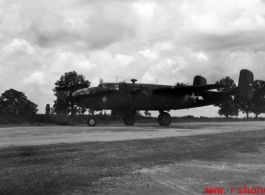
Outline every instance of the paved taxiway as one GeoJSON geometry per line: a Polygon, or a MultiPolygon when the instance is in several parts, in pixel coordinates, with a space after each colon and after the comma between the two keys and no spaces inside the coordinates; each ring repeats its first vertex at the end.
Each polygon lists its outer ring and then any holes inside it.
{"type": "Polygon", "coordinates": [[[145,139],[179,136],[188,136],[202,134],[211,134],[231,132],[240,131],[263,130],[265,129],[265,122],[261,121],[256,122],[227,122],[219,123],[221,122],[205,123],[175,123],[170,125],[170,127],[161,127],[157,124],[149,125],[136,124],[135,126],[113,125],[99,125],[95,127],[81,126],[37,126],[15,127],[0,127],[0,147],[31,145],[51,144],[62,143],[72,143],[90,141],[113,141],[122,140],[145,139]]]}

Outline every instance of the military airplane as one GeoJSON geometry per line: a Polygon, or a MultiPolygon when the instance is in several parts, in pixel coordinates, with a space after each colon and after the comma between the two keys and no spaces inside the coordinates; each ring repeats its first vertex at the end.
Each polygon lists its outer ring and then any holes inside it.
{"type": "MultiPolygon", "coordinates": [[[[254,96],[253,87],[253,73],[243,68],[240,72],[238,87],[230,91],[211,91],[215,89],[225,88],[225,85],[208,84],[205,78],[201,76],[194,76],[193,85],[179,86],[175,86],[152,84],[146,84],[136,83],[137,79],[131,79],[132,83],[102,83],[95,87],[85,88],[75,91],[73,95],[75,102],[78,106],[89,108],[95,110],[122,110],[126,113],[123,117],[123,121],[125,125],[130,126],[134,125],[135,121],[135,115],[137,110],[144,110],[159,111],[158,122],[160,126],[169,126],[171,122],[171,117],[168,112],[171,110],[186,109],[211,105],[233,100],[233,97],[238,95],[244,99],[250,99],[254,96]]],[[[97,122],[95,117],[91,116],[86,123],[90,126],[95,126],[97,122]]]]}

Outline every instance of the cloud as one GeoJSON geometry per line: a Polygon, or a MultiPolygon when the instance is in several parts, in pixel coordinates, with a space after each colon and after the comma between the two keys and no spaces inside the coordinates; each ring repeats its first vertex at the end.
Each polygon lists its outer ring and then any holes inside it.
{"type": "Polygon", "coordinates": [[[149,83],[154,82],[155,79],[151,76],[149,72],[147,72],[143,75],[142,80],[143,81],[149,83]]]}
{"type": "Polygon", "coordinates": [[[153,18],[154,20],[155,15],[155,11],[157,8],[157,6],[155,2],[149,1],[137,1],[131,5],[135,10],[137,14],[139,14],[141,18],[145,19],[147,21],[152,21],[153,18]]]}
{"type": "Polygon", "coordinates": [[[147,50],[137,52],[140,53],[144,55],[144,57],[145,57],[151,60],[156,60],[158,57],[158,53],[150,51],[149,49],[145,49],[147,50]]]}
{"type": "Polygon", "coordinates": [[[2,52],[10,53],[15,52],[25,52],[29,54],[35,54],[36,52],[34,48],[30,46],[30,44],[26,41],[24,39],[18,40],[19,39],[14,39],[10,44],[3,46],[1,50],[2,50],[2,52]]]}
{"type": "Polygon", "coordinates": [[[202,52],[200,52],[196,54],[196,57],[199,59],[197,60],[208,61],[208,57],[202,52]]]}
{"type": "Polygon", "coordinates": [[[163,51],[173,50],[174,48],[174,44],[171,42],[167,40],[167,41],[162,42],[158,42],[156,43],[152,46],[152,50],[159,53],[163,51]]]}
{"type": "Polygon", "coordinates": [[[29,76],[29,77],[22,80],[22,83],[27,84],[43,84],[45,83],[44,78],[44,74],[42,72],[36,71],[29,76]]]}
{"type": "Polygon", "coordinates": [[[134,60],[134,57],[133,56],[129,56],[118,54],[115,56],[115,62],[116,60],[118,64],[122,66],[126,66],[127,65],[134,60]]]}
{"type": "Polygon", "coordinates": [[[92,1],[88,3],[80,5],[80,1],[68,1],[64,2],[60,1],[54,3],[53,8],[45,7],[40,10],[43,14],[35,20],[33,20],[30,26],[30,30],[34,33],[39,46],[44,47],[57,47],[71,49],[86,49],[95,50],[104,48],[114,43],[132,36],[134,36],[134,30],[133,26],[134,22],[134,17],[123,17],[127,14],[132,15],[133,13],[128,4],[123,3],[119,3],[115,1],[106,4],[102,2],[92,1]],[[65,6],[61,6],[63,2],[65,6]],[[64,43],[70,44],[70,46],[64,43]],[[49,14],[45,13],[49,12],[49,14]]]}
{"type": "Polygon", "coordinates": [[[89,60],[85,55],[81,54],[76,54],[69,52],[58,52],[53,55],[51,61],[50,59],[48,60],[49,64],[49,69],[50,67],[51,72],[57,72],[62,74],[65,72],[67,72],[75,70],[79,72],[84,72],[89,71],[94,68],[93,64],[91,64],[89,60]]]}
{"type": "Polygon", "coordinates": [[[194,48],[204,50],[212,50],[243,49],[253,49],[252,46],[265,39],[259,33],[264,32],[265,28],[264,12],[265,4],[259,0],[249,1],[244,1],[244,2],[233,0],[235,1],[224,0],[226,1],[217,1],[213,2],[207,1],[206,2],[198,1],[194,3],[188,3],[185,10],[190,12],[184,18],[182,31],[186,33],[186,36],[180,42],[186,44],[190,41],[190,43],[194,48]],[[196,7],[200,7],[200,10],[196,7]]]}

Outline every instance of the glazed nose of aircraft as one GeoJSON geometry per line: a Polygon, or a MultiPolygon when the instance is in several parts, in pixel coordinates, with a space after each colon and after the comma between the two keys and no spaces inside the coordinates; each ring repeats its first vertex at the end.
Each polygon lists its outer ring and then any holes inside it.
{"type": "Polygon", "coordinates": [[[73,97],[77,97],[83,95],[87,95],[91,94],[91,89],[87,88],[83,88],[83,89],[78,90],[73,93],[73,97]]]}
{"type": "Polygon", "coordinates": [[[106,89],[97,87],[92,87],[90,88],[85,88],[78,90],[73,93],[73,97],[75,98],[80,96],[89,95],[94,95],[104,93],[107,91],[106,89]]]}

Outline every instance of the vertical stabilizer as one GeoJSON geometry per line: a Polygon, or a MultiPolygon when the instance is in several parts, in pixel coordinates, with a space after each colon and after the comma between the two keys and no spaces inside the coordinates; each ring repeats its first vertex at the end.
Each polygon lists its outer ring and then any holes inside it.
{"type": "Polygon", "coordinates": [[[207,83],[206,79],[203,77],[198,75],[194,77],[193,85],[199,85],[200,86],[208,84],[207,83]]]}
{"type": "Polygon", "coordinates": [[[244,99],[251,99],[254,95],[253,87],[253,83],[254,77],[252,72],[248,70],[244,69],[243,68],[240,72],[240,74],[238,86],[239,91],[239,96],[244,99]]]}

